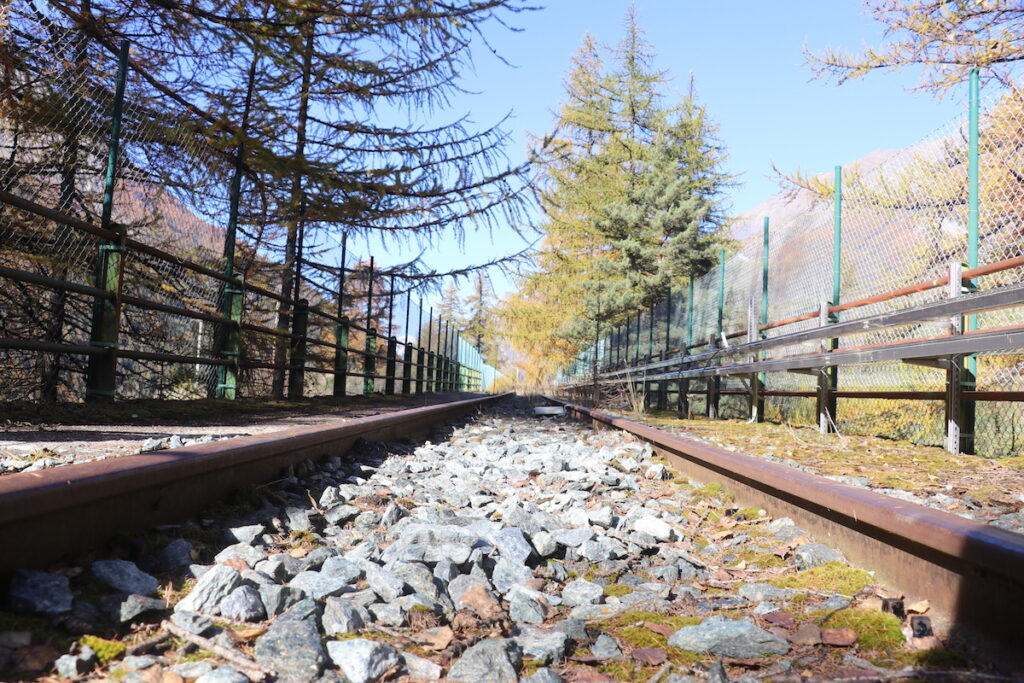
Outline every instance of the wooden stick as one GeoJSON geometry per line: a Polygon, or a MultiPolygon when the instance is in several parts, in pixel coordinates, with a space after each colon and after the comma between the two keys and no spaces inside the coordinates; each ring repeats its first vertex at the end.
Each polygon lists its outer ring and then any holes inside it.
{"type": "Polygon", "coordinates": [[[161,627],[174,635],[194,644],[199,647],[215,654],[234,665],[247,677],[256,683],[262,683],[266,677],[275,673],[262,667],[252,660],[238,653],[223,647],[206,638],[187,631],[166,620],[161,623],[161,627]]]}

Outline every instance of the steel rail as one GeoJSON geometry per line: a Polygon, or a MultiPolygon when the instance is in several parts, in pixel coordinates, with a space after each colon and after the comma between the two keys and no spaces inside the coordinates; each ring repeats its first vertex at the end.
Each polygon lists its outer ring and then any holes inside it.
{"type": "Polygon", "coordinates": [[[717,482],[727,487],[741,505],[763,507],[777,517],[789,516],[815,536],[838,548],[852,561],[874,571],[887,588],[902,591],[910,599],[928,598],[933,608],[933,621],[952,636],[989,649],[1001,658],[1019,665],[1024,659],[1019,622],[1024,609],[1024,535],[848,485],[781,465],[668,433],[612,414],[553,398],[576,418],[588,420],[596,427],[622,429],[651,444],[683,473],[701,482],[717,482]]]}
{"type": "Polygon", "coordinates": [[[447,420],[457,418],[508,395],[493,395],[383,414],[330,424],[288,429],[273,433],[229,439],[175,449],[90,462],[0,477],[0,544],[18,551],[0,553],[0,574],[19,568],[43,567],[63,557],[94,550],[118,534],[140,532],[156,525],[183,521],[213,502],[221,501],[234,490],[275,480],[287,466],[301,461],[345,454],[357,440],[390,441],[419,433],[447,420]]]}

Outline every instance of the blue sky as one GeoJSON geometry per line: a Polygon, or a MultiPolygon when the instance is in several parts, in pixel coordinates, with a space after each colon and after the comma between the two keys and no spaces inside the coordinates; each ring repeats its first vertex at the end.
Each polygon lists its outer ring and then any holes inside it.
{"type": "MultiPolygon", "coordinates": [[[[870,17],[861,2],[848,0],[636,0],[639,21],[658,56],[656,63],[674,78],[666,95],[672,99],[684,91],[692,73],[700,99],[720,127],[720,137],[731,155],[725,170],[739,175],[740,185],[730,192],[732,214],[750,210],[779,191],[769,176],[773,161],[781,170],[820,173],[859,158],[875,150],[907,147],[963,113],[964,93],[955,92],[940,101],[925,93],[908,92],[918,79],[917,71],[881,72],[839,87],[830,82],[814,80],[803,55],[805,45],[815,51],[832,45],[853,50],[882,43],[881,27],[870,17]]],[[[507,151],[514,163],[526,157],[528,133],[542,134],[552,127],[571,57],[588,31],[604,43],[617,43],[622,35],[622,19],[630,3],[623,0],[550,0],[546,9],[516,15],[511,23],[523,30],[514,34],[493,24],[486,35],[512,67],[491,56],[481,43],[474,52],[477,67],[462,84],[476,93],[455,98],[449,116],[467,115],[480,126],[489,126],[511,111],[507,127],[513,139],[507,151]]],[[[526,243],[510,227],[468,235],[463,248],[449,242],[435,245],[424,253],[428,264],[440,270],[488,260],[498,255],[520,251],[526,243]]],[[[370,244],[380,264],[403,261],[419,249],[392,250],[390,255],[376,242],[370,244]]],[[[494,281],[500,295],[510,290],[512,284],[495,271],[494,281]]]]}

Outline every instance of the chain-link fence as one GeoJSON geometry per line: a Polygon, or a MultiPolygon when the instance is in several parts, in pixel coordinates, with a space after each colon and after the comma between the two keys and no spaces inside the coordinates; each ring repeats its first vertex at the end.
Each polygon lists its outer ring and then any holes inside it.
{"type": "MultiPolygon", "coordinates": [[[[816,424],[819,381],[829,354],[869,354],[878,349],[895,350],[879,362],[853,362],[839,366],[837,384],[827,387],[837,405],[833,416],[837,430],[942,445],[947,422],[950,359],[958,354],[929,355],[926,344],[957,333],[959,316],[907,316],[908,324],[878,324],[884,313],[915,310],[948,298],[952,264],[963,264],[963,295],[1019,286],[1024,253],[1024,92],[1006,89],[973,106],[978,140],[972,145],[971,115],[951,123],[918,144],[898,152],[876,152],[842,169],[838,185],[830,175],[796,179],[786,202],[773,202],[767,216],[744,216],[736,221],[720,267],[681,283],[668,300],[613,329],[596,349],[588,349],[562,374],[563,383],[581,385],[592,380],[595,370],[605,382],[639,381],[656,376],[673,392],[681,391],[681,380],[692,375],[689,388],[704,411],[712,382],[717,382],[720,417],[748,417],[751,409],[751,375],[718,371],[714,381],[706,369],[721,365],[765,360],[821,356],[817,365],[763,374],[762,398],[769,419],[816,424]],[[728,348],[759,339],[790,338],[799,332],[856,319],[874,321],[830,339],[825,336],[769,347],[755,345],[746,357],[728,348]],[[822,304],[831,312],[828,321],[821,321],[822,304]],[[762,281],[769,283],[764,306],[762,281]]],[[[1021,453],[1024,424],[1024,359],[1016,332],[1024,327],[1024,301],[1019,297],[963,316],[963,332],[981,338],[1006,329],[1003,341],[987,341],[983,352],[975,354],[968,335],[961,351],[965,372],[958,388],[969,404],[977,452],[994,456],[1021,453]]]]}
{"type": "Polygon", "coordinates": [[[131,63],[126,45],[119,54],[31,4],[6,4],[0,28],[4,49],[0,67],[0,164],[0,357],[3,400],[73,400],[81,398],[170,398],[338,395],[382,391],[388,393],[487,389],[496,373],[446,320],[424,319],[413,303],[425,283],[412,275],[373,268],[373,259],[342,256],[341,263],[325,263],[338,250],[314,242],[312,226],[295,219],[299,241],[293,260],[280,258],[287,221],[269,210],[268,188],[244,179],[246,170],[237,151],[245,141],[220,122],[211,122],[131,63]]]}

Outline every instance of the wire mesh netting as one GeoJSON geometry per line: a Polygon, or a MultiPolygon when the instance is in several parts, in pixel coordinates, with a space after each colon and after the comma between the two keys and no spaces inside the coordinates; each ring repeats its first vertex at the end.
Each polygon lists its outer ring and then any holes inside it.
{"type": "MultiPolygon", "coordinates": [[[[842,169],[839,301],[833,302],[834,193],[831,174],[799,179],[785,201],[770,202],[768,250],[764,253],[761,215],[740,217],[734,224],[723,271],[717,267],[673,289],[669,299],[652,310],[655,322],[671,309],[671,323],[650,325],[651,313],[643,312],[607,334],[600,370],[643,365],[661,356],[662,350],[700,352],[747,341],[751,322],[761,323],[763,313],[770,325],[760,335],[770,338],[820,326],[820,306],[851,302],[949,276],[952,264],[975,265],[997,264],[1024,255],[1024,93],[1010,88],[991,95],[980,105],[978,160],[978,247],[975,261],[969,253],[969,126],[966,118],[950,123],[917,144],[900,152],[876,152],[842,169]],[[768,261],[767,311],[762,311],[762,267],[768,261]],[[802,316],[807,319],[774,326],[779,322],[802,316]],[[653,329],[657,339],[652,345],[646,336],[653,329]]],[[[941,445],[944,439],[943,401],[881,398],[839,398],[837,413],[838,430],[941,445]]],[[[894,361],[840,367],[836,389],[842,392],[943,392],[947,375],[941,367],[894,361]]],[[[1024,408],[1015,402],[978,400],[976,404],[976,449],[986,455],[1020,454],[1024,429],[1024,408]]],[[[1009,344],[1006,349],[979,354],[964,361],[975,370],[979,392],[1024,391],[1024,355],[1009,344]]],[[[942,337],[951,333],[949,321],[933,321],[866,330],[840,337],[838,349],[866,348],[942,337]]],[[[934,286],[834,313],[833,321],[860,319],[949,297],[946,286],[934,286]]],[[[817,416],[813,397],[769,396],[765,401],[768,419],[814,424],[817,416]]],[[[1012,307],[966,316],[966,332],[1024,326],[1024,307],[1012,307]]],[[[813,375],[778,372],[765,375],[765,389],[771,392],[814,392],[818,382],[813,375]]],[[[1020,283],[1020,264],[1012,262],[965,283],[964,291],[990,289],[1020,283]]],[[[728,392],[721,398],[720,411],[723,417],[748,417],[749,398],[728,392]]],[[[562,376],[563,381],[583,381],[594,372],[594,355],[589,349],[562,376]]],[[[768,358],[820,352],[822,342],[815,340],[771,350],[768,358]]],[[[721,381],[722,391],[733,392],[750,389],[735,376],[721,381]]],[[[694,401],[704,401],[705,384],[691,381],[694,401]]],[[[631,376],[643,378],[645,370],[634,369],[631,376]]],[[[754,360],[750,355],[725,362],[754,360]]]]}
{"type": "MultiPolygon", "coordinates": [[[[0,36],[5,50],[0,69],[5,97],[0,99],[0,267],[6,283],[0,290],[0,374],[5,384],[4,399],[79,399],[85,393],[89,358],[117,349],[114,390],[105,394],[120,398],[192,398],[223,395],[225,388],[244,397],[406,391],[418,373],[441,366],[440,354],[453,361],[450,373],[427,389],[478,389],[492,385],[498,374],[452,324],[421,313],[418,288],[431,285],[401,272],[376,271],[368,257],[337,263],[337,245],[322,243],[336,232],[275,206],[274,190],[250,179],[239,152],[247,133],[233,121],[212,120],[211,115],[137,66],[134,56],[120,55],[44,4],[8,3],[0,12],[0,36]],[[98,309],[107,304],[114,311],[113,339],[96,339],[98,309]],[[226,341],[232,333],[241,337],[235,352],[226,341]],[[345,376],[344,391],[335,391],[334,381],[345,376]],[[394,369],[396,387],[383,376],[394,369]],[[226,367],[238,368],[235,381],[226,367]]],[[[145,54],[150,70],[162,56],[145,54]]]]}

